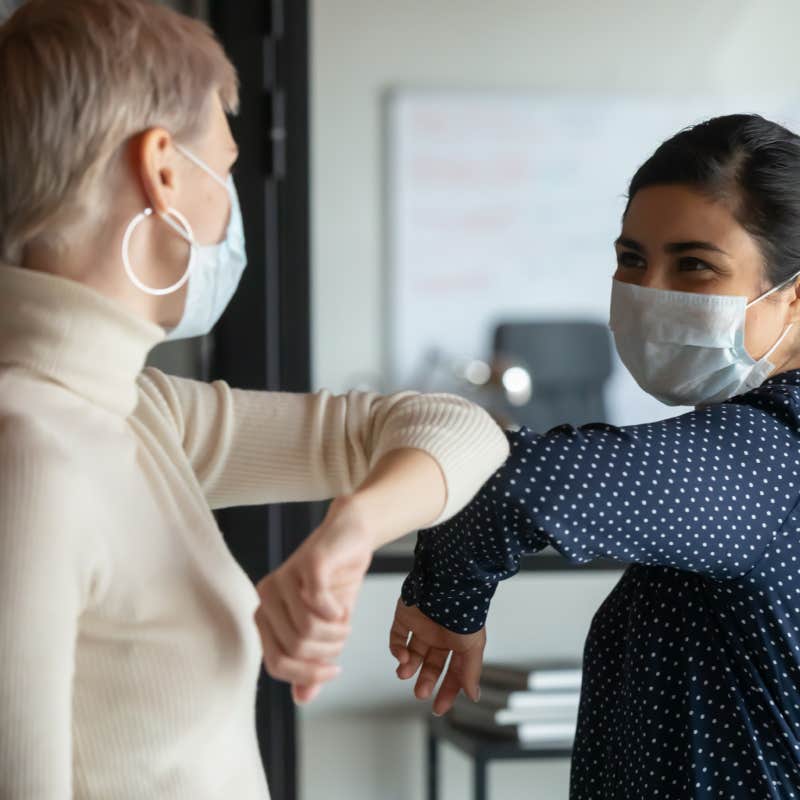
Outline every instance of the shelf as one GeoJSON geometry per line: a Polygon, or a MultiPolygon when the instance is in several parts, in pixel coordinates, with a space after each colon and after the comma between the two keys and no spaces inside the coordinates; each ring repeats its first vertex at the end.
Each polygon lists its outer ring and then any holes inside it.
{"type": "Polygon", "coordinates": [[[469,756],[486,761],[493,760],[570,757],[572,753],[572,746],[565,743],[563,746],[544,746],[533,743],[521,743],[515,740],[497,737],[457,726],[446,717],[437,718],[433,717],[429,723],[429,735],[440,742],[448,742],[469,756]]]}

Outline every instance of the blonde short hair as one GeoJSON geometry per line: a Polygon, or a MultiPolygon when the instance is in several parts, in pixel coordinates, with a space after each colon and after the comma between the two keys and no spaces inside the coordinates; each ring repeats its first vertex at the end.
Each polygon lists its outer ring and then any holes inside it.
{"type": "Polygon", "coordinates": [[[215,90],[229,114],[238,110],[237,73],[208,26],[148,0],[27,0],[0,28],[0,260],[20,264],[24,245],[35,240],[56,244],[68,231],[99,217],[109,198],[102,193],[109,183],[102,179],[131,136],[154,126],[163,126],[179,139],[190,139],[203,125],[215,90]]]}

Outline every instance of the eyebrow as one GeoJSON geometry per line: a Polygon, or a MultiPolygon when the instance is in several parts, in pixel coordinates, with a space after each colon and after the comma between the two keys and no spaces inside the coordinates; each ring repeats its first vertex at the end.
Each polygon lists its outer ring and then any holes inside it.
{"type": "MultiPolygon", "coordinates": [[[[704,250],[719,253],[728,256],[727,252],[712,243],[698,240],[692,241],[670,243],[664,246],[664,251],[668,253],[679,253],[696,250],[704,250]]],[[[644,253],[646,248],[637,241],[623,237],[619,237],[615,242],[615,244],[635,251],[640,253],[644,253]]]]}
{"type": "Polygon", "coordinates": [[[619,246],[642,253],[644,253],[645,249],[642,245],[634,240],[630,239],[620,236],[615,241],[615,246],[619,246]]]}

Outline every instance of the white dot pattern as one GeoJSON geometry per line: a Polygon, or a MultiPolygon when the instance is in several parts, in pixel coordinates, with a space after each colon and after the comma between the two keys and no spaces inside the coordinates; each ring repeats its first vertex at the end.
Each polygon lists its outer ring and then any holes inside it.
{"type": "Polygon", "coordinates": [[[403,584],[403,599],[451,630],[467,633],[482,628],[496,584],[518,572],[521,556],[551,545],[572,562],[583,563],[602,556],[631,564],[594,617],[584,650],[584,679],[571,772],[570,800],[713,798],[800,799],[800,381],[800,369],[775,377],[746,395],[661,422],[626,428],[597,425],[557,428],[542,436],[525,429],[508,434],[512,450],[508,461],[461,513],[442,525],[419,533],[413,570],[403,584]]]}

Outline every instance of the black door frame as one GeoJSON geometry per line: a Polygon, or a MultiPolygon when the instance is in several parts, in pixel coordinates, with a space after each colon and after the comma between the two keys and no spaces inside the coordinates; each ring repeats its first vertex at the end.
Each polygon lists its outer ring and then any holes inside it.
{"type": "MultiPolygon", "coordinates": [[[[240,75],[241,113],[230,122],[241,151],[235,177],[243,212],[249,263],[236,296],[215,331],[210,376],[223,378],[236,387],[303,392],[310,390],[310,220],[308,77],[308,0],[210,0],[210,21],[240,75]]],[[[305,503],[225,510],[218,515],[228,546],[254,581],[281,564],[310,530],[314,516],[313,508],[305,503]]],[[[257,694],[257,733],[273,800],[295,800],[297,793],[296,710],[286,684],[272,680],[262,671],[257,694]]]]}

